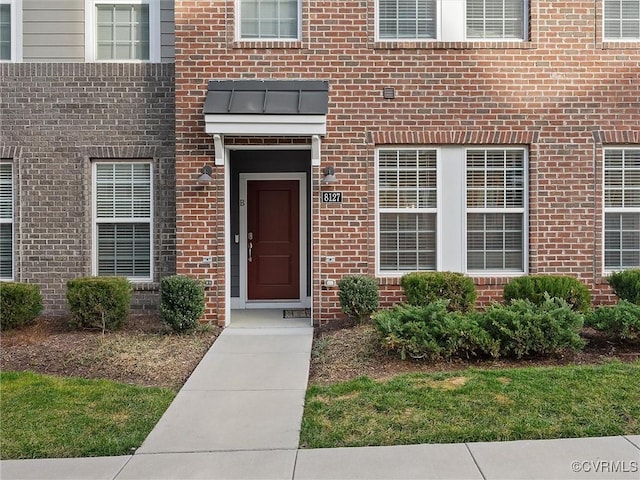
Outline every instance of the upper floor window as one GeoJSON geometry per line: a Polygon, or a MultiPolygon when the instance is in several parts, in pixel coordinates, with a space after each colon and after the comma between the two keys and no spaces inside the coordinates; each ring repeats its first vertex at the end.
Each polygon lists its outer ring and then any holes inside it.
{"type": "Polygon", "coordinates": [[[521,41],[527,39],[528,13],[528,0],[377,0],[377,35],[379,40],[426,40],[449,41],[484,40],[498,40],[521,41]]]}
{"type": "Polygon", "coordinates": [[[119,163],[101,163],[94,164],[94,213],[93,217],[94,227],[94,273],[99,276],[125,276],[134,281],[152,281],[153,209],[152,164],[147,162],[119,163]]]}
{"type": "Polygon", "coordinates": [[[604,0],[604,36],[605,40],[640,40],[640,0],[604,0]]]}
{"type": "Polygon", "coordinates": [[[92,5],[87,8],[87,59],[98,61],[160,61],[160,0],[92,0],[92,5]]]}
{"type": "Polygon", "coordinates": [[[607,148],[604,152],[604,266],[606,271],[640,267],[640,148],[607,148]]]}
{"type": "Polygon", "coordinates": [[[14,200],[13,195],[13,176],[12,163],[8,162],[1,162],[0,165],[0,280],[13,280],[13,254],[14,250],[13,237],[13,204],[14,200]]]}
{"type": "Polygon", "coordinates": [[[525,19],[525,1],[521,0],[466,0],[466,34],[468,39],[496,39],[523,40],[525,29],[524,25],[525,19]]]}
{"type": "Polygon", "coordinates": [[[300,10],[300,0],[239,0],[239,35],[241,40],[295,40],[299,38],[300,10]]]}
{"type": "Polygon", "coordinates": [[[21,0],[0,0],[0,61],[20,61],[19,46],[21,42],[21,22],[20,18],[21,10],[21,0]]]}

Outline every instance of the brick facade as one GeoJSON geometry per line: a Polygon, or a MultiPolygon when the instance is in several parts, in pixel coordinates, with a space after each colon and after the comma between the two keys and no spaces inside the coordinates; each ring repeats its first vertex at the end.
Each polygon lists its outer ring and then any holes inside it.
{"type": "MultiPolygon", "coordinates": [[[[302,40],[293,43],[236,41],[235,0],[180,0],[176,2],[176,126],[177,272],[214,279],[206,319],[226,322],[224,286],[226,262],[224,246],[231,232],[225,232],[225,167],[214,168],[214,181],[204,189],[193,181],[202,165],[214,163],[213,139],[205,133],[202,109],[209,79],[325,79],[331,84],[326,136],[323,140],[321,167],[312,168],[314,191],[318,190],[323,166],[334,165],[340,184],[332,188],[345,192],[344,202],[338,206],[321,204],[316,196],[312,197],[313,305],[316,318],[329,319],[339,315],[336,290],[323,288],[322,280],[355,273],[375,274],[375,147],[394,145],[520,145],[528,148],[528,272],[576,275],[589,286],[597,302],[610,300],[610,291],[603,282],[602,247],[602,146],[640,144],[640,51],[637,43],[602,42],[602,2],[591,0],[530,1],[529,38],[522,42],[479,42],[467,43],[411,42],[380,43],[375,40],[375,0],[344,2],[309,0],[302,1],[302,40]],[[396,99],[383,99],[383,87],[394,87],[396,99]],[[213,265],[201,265],[202,256],[213,255],[213,265]],[[323,261],[328,254],[337,261],[328,264],[323,261]]],[[[477,277],[482,303],[499,296],[506,277],[477,277]]],[[[380,278],[384,303],[401,300],[398,278],[380,278]]],[[[291,139],[242,138],[225,138],[226,144],[276,142],[291,143],[291,139]]]]}
{"type": "Polygon", "coordinates": [[[47,314],[57,315],[65,312],[66,280],[92,274],[91,205],[91,161],[97,159],[144,159],[153,161],[155,182],[154,283],[135,285],[134,309],[154,308],[157,303],[157,282],[161,277],[175,272],[175,204],[174,66],[170,64],[5,63],[0,65],[0,158],[12,160],[15,190],[14,275],[16,280],[40,285],[47,314]]]}

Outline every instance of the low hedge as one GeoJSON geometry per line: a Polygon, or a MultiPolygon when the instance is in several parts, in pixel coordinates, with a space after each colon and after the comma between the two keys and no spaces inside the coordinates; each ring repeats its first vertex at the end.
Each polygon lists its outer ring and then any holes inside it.
{"type": "Polygon", "coordinates": [[[383,339],[383,345],[389,350],[398,352],[403,359],[409,356],[415,358],[443,358],[481,356],[518,358],[549,354],[565,349],[581,349],[585,345],[579,334],[585,318],[581,313],[573,311],[569,305],[561,299],[552,299],[547,297],[540,307],[527,300],[517,300],[508,305],[494,304],[484,312],[461,313],[447,311],[447,303],[443,301],[435,302],[425,306],[400,305],[388,310],[380,311],[373,316],[375,324],[383,339]]]}
{"type": "Polygon", "coordinates": [[[401,285],[406,296],[409,304],[416,306],[425,306],[438,301],[448,300],[447,311],[453,311],[468,312],[473,311],[477,297],[475,286],[471,278],[459,273],[451,272],[415,272],[404,275],[401,279],[401,285]]]}
{"type": "Polygon", "coordinates": [[[373,318],[378,331],[382,334],[384,346],[389,350],[398,352],[403,360],[408,356],[414,358],[428,358],[435,359],[442,358],[480,356],[488,355],[497,356],[498,345],[478,323],[473,317],[459,312],[447,312],[448,302],[444,301],[436,301],[425,306],[399,305],[390,310],[383,310],[376,313],[373,318]]]}
{"type": "Polygon", "coordinates": [[[504,299],[506,304],[514,300],[521,300],[526,299],[536,305],[541,305],[545,302],[547,297],[560,298],[569,304],[575,311],[586,312],[591,309],[591,296],[587,286],[574,277],[558,275],[529,275],[518,277],[513,279],[504,286],[504,299]]]}
{"type": "Polygon", "coordinates": [[[607,277],[607,281],[612,288],[619,299],[628,301],[637,305],[640,305],[640,269],[632,269],[613,273],[607,277]]]}
{"type": "Polygon", "coordinates": [[[636,341],[640,340],[640,306],[626,300],[621,300],[616,306],[601,306],[588,314],[586,318],[586,325],[605,333],[614,339],[626,341],[636,341]]]}
{"type": "Polygon", "coordinates": [[[2,330],[14,328],[33,323],[37,317],[43,310],[42,298],[39,286],[31,284],[16,282],[0,282],[0,327],[2,330]]]}
{"type": "Polygon", "coordinates": [[[484,312],[477,315],[480,325],[487,331],[489,335],[499,343],[499,355],[505,357],[515,357],[519,359],[523,357],[538,355],[548,355],[564,349],[581,350],[584,346],[584,341],[580,336],[580,332],[584,324],[584,317],[581,313],[574,311],[568,303],[560,298],[551,298],[547,295],[543,301],[538,306],[529,300],[514,300],[508,305],[493,304],[484,312]]]}
{"type": "Polygon", "coordinates": [[[199,320],[205,310],[205,296],[204,283],[200,280],[185,276],[179,275],[163,277],[160,283],[160,304],[159,308],[161,319],[176,332],[186,332],[194,330],[199,325],[199,320]]]}
{"type": "Polygon", "coordinates": [[[117,330],[126,322],[130,310],[132,291],[132,287],[129,281],[123,277],[86,277],[67,281],[67,290],[66,297],[70,312],[69,325],[73,328],[99,328],[103,330],[117,330]]]}

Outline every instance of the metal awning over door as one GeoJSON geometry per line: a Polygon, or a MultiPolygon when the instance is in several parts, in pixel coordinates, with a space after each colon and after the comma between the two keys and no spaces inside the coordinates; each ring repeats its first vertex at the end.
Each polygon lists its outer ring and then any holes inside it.
{"type": "Polygon", "coordinates": [[[328,111],[328,81],[300,80],[213,80],[209,82],[204,108],[206,132],[212,135],[228,135],[305,136],[326,134],[326,115],[328,111]]]}

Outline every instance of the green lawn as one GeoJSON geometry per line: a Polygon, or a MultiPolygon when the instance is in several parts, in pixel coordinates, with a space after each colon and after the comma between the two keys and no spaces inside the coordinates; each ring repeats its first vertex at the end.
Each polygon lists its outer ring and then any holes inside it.
{"type": "Polygon", "coordinates": [[[30,373],[0,372],[0,459],[102,456],[129,454],[132,449],[139,447],[174,398],[175,392],[167,389],[142,387],[120,384],[109,381],[61,378],[30,373]]]}
{"type": "Polygon", "coordinates": [[[640,434],[640,362],[627,364],[616,362],[595,366],[572,366],[491,370],[471,369],[450,373],[400,375],[384,382],[377,382],[366,377],[325,387],[311,386],[307,393],[300,444],[306,448],[427,443],[440,443],[640,434]]]}

